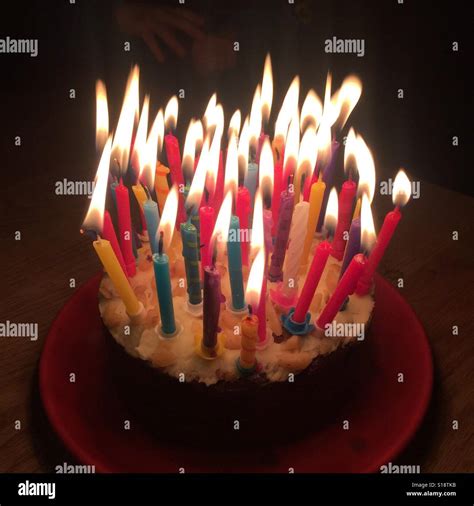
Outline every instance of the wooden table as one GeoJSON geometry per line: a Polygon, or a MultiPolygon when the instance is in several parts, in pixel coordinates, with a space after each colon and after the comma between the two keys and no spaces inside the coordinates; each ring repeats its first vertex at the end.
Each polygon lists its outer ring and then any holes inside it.
{"type": "MultiPolygon", "coordinates": [[[[77,287],[98,271],[99,265],[89,241],[79,234],[79,227],[89,202],[85,197],[59,196],[54,193],[54,174],[45,177],[32,166],[32,175],[28,180],[0,187],[0,201],[14,209],[2,223],[0,260],[2,267],[2,289],[0,293],[0,321],[25,322],[39,322],[40,338],[35,342],[22,338],[0,338],[0,472],[33,472],[54,470],[54,466],[63,462],[74,462],[54,436],[44,415],[38,395],[37,367],[46,334],[54,316],[74,291],[69,280],[74,277],[77,287]],[[22,240],[14,241],[15,230],[21,231],[22,240]],[[15,421],[21,421],[21,430],[16,430],[15,421]]],[[[408,464],[420,464],[422,472],[474,472],[474,325],[472,317],[472,302],[474,294],[473,237],[474,199],[422,181],[420,199],[410,202],[380,269],[383,275],[395,284],[400,277],[404,279],[403,295],[414,308],[425,327],[431,343],[435,365],[435,388],[432,402],[422,427],[398,462],[408,464]],[[460,335],[453,335],[452,327],[458,325],[460,335]],[[459,240],[452,240],[453,231],[459,231],[459,240]],[[454,419],[460,424],[458,430],[453,430],[454,419]]],[[[377,195],[374,203],[376,227],[379,227],[390,204],[390,198],[377,195]]],[[[61,169],[70,177],[77,168],[73,165],[61,169]]]]}

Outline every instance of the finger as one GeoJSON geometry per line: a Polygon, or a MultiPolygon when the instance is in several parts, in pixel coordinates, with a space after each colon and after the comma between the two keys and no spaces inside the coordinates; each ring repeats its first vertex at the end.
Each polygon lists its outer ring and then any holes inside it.
{"type": "Polygon", "coordinates": [[[164,43],[176,54],[180,57],[184,57],[186,52],[184,48],[181,44],[176,38],[172,32],[163,29],[155,32],[157,37],[163,40],[164,43]]]}
{"type": "Polygon", "coordinates": [[[190,22],[199,25],[203,25],[206,19],[202,16],[185,7],[176,7],[174,8],[167,8],[172,14],[179,15],[186,19],[190,22]]]}
{"type": "Polygon", "coordinates": [[[160,63],[162,63],[165,61],[165,57],[163,52],[156,41],[155,37],[154,37],[153,33],[147,31],[142,35],[143,39],[153,54],[160,63]]]}
{"type": "Polygon", "coordinates": [[[195,26],[187,20],[181,17],[176,16],[165,12],[156,13],[155,18],[157,22],[161,24],[166,23],[175,27],[182,31],[191,37],[197,39],[201,39],[205,36],[202,30],[195,26]]]}

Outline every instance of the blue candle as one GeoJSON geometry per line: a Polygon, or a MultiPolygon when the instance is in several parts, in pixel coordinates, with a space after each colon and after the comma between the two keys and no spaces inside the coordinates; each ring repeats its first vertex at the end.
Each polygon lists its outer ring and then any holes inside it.
{"type": "Polygon", "coordinates": [[[189,221],[180,224],[180,228],[183,247],[182,251],[185,262],[185,267],[187,283],[187,291],[190,304],[200,304],[202,300],[200,279],[199,256],[199,245],[196,227],[189,221]]]}
{"type": "Polygon", "coordinates": [[[161,318],[161,329],[163,334],[172,336],[176,331],[176,327],[173,304],[168,256],[163,251],[163,241],[161,236],[159,242],[158,249],[158,253],[153,254],[153,262],[156,284],[159,305],[161,318]]]}
{"type": "Polygon", "coordinates": [[[156,235],[159,223],[159,216],[158,207],[157,203],[150,198],[148,198],[143,205],[143,209],[147,227],[148,233],[151,249],[153,254],[158,252],[158,241],[156,235]]]}
{"type": "Polygon", "coordinates": [[[340,274],[340,279],[344,273],[348,266],[354,256],[360,252],[361,234],[361,221],[360,217],[352,221],[349,233],[349,238],[346,247],[344,257],[342,263],[340,274]]]}
{"type": "Polygon", "coordinates": [[[250,198],[251,214],[253,209],[254,204],[258,178],[258,165],[253,162],[249,162],[247,172],[244,181],[244,186],[248,189],[250,194],[250,198]]]}
{"type": "Polygon", "coordinates": [[[232,309],[238,311],[243,309],[246,307],[244,293],[242,270],[241,244],[239,231],[240,227],[239,217],[233,215],[230,222],[229,233],[227,245],[228,259],[228,265],[232,299],[232,309]]]}

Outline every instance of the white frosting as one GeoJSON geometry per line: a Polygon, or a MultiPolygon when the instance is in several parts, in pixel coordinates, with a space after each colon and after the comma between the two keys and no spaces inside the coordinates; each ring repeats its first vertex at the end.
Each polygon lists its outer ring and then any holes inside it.
{"type": "MultiPolygon", "coordinates": [[[[146,246],[140,250],[137,274],[131,281],[137,295],[144,305],[147,316],[145,322],[139,325],[131,325],[123,304],[106,274],[101,282],[99,308],[102,317],[111,334],[125,349],[130,355],[146,360],[166,374],[189,381],[195,380],[210,385],[222,379],[231,381],[239,377],[235,363],[240,354],[240,335],[234,335],[234,326],[240,327],[241,316],[232,315],[222,304],[220,320],[222,330],[226,337],[226,348],[222,355],[213,360],[206,360],[195,353],[195,336],[202,328],[202,317],[192,316],[187,310],[187,295],[185,289],[178,281],[185,278],[182,258],[178,258],[172,266],[172,282],[175,317],[182,329],[176,337],[164,340],[156,331],[159,321],[153,268],[149,256],[149,250],[146,246]]],[[[314,358],[334,351],[358,337],[343,335],[328,337],[319,331],[302,337],[295,336],[280,345],[271,339],[265,349],[257,351],[256,356],[260,368],[270,381],[286,381],[290,372],[298,372],[308,366],[314,358]]],[[[371,295],[361,297],[351,295],[345,310],[336,315],[335,322],[339,324],[367,324],[375,304],[371,295]]],[[[313,323],[334,289],[339,276],[340,263],[330,256],[310,309],[313,323]]],[[[227,302],[231,300],[226,269],[221,264],[222,278],[222,290],[227,302]]],[[[305,274],[300,277],[300,289],[304,284],[305,274]]],[[[267,291],[274,287],[272,283],[268,283],[267,291]]],[[[280,311],[275,308],[279,316],[280,311]]]]}

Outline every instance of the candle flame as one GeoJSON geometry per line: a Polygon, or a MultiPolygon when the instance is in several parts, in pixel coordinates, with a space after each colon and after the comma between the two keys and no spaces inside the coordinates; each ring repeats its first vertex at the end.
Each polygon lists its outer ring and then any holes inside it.
{"type": "Polygon", "coordinates": [[[134,66],[131,71],[128,80],[122,108],[115,133],[112,145],[112,154],[111,154],[113,170],[118,177],[122,177],[126,172],[128,167],[130,148],[131,143],[135,117],[137,111],[139,107],[139,70],[138,66],[134,66]],[[119,168],[115,162],[115,158],[118,162],[120,166],[119,168]]]}
{"type": "Polygon", "coordinates": [[[361,135],[357,135],[356,157],[357,167],[359,173],[358,194],[360,196],[365,193],[368,197],[370,203],[372,203],[374,197],[376,177],[374,160],[371,152],[361,135]]]}
{"type": "Polygon", "coordinates": [[[246,117],[240,135],[238,146],[238,158],[239,178],[239,182],[243,182],[247,172],[248,167],[249,145],[249,119],[250,118],[246,117]]]}
{"type": "Polygon", "coordinates": [[[286,94],[275,124],[275,138],[279,137],[285,140],[287,136],[288,129],[291,121],[294,116],[295,112],[298,108],[299,93],[300,83],[299,76],[295,76],[290,85],[286,94]]]}
{"type": "Polygon", "coordinates": [[[220,153],[222,130],[218,123],[210,145],[207,161],[207,170],[206,187],[208,191],[210,199],[214,195],[215,187],[217,179],[220,159],[220,153]]]}
{"type": "Polygon", "coordinates": [[[325,216],[324,223],[324,227],[328,235],[332,237],[336,229],[338,216],[338,197],[337,190],[333,187],[329,195],[325,216]]]}
{"type": "Polygon", "coordinates": [[[349,75],[344,80],[341,87],[335,95],[334,100],[338,103],[334,106],[338,113],[338,117],[336,120],[336,126],[340,131],[344,126],[351,113],[359,101],[362,91],[362,84],[360,79],[354,75],[349,75]]]}
{"type": "Polygon", "coordinates": [[[267,209],[271,207],[271,202],[273,190],[274,178],[274,161],[272,149],[269,139],[265,138],[261,150],[259,168],[259,187],[262,192],[262,196],[267,209]]]}
{"type": "Polygon", "coordinates": [[[222,204],[219,210],[216,220],[213,232],[211,237],[210,246],[212,252],[216,246],[218,248],[217,244],[222,244],[226,243],[228,239],[229,228],[232,210],[232,196],[231,192],[227,192],[225,196],[222,204]]]}
{"type": "Polygon", "coordinates": [[[291,122],[289,127],[288,134],[285,147],[284,162],[285,173],[284,176],[284,182],[286,185],[286,180],[292,174],[287,172],[287,165],[290,161],[296,165],[298,159],[298,155],[300,139],[300,131],[299,120],[298,116],[294,116],[291,122]]]}
{"type": "Polygon", "coordinates": [[[167,131],[171,131],[175,129],[177,124],[178,116],[178,99],[174,94],[169,100],[166,106],[165,111],[164,117],[165,121],[165,126],[167,131]]]}
{"type": "Polygon", "coordinates": [[[273,95],[273,86],[272,67],[270,54],[267,54],[265,61],[261,89],[261,114],[264,124],[268,124],[267,123],[269,119],[271,110],[273,95]]]}
{"type": "Polygon", "coordinates": [[[397,206],[402,207],[406,205],[411,195],[411,184],[404,170],[400,169],[397,175],[393,184],[392,195],[393,203],[397,206]]]}
{"type": "Polygon", "coordinates": [[[302,134],[308,127],[312,127],[316,130],[321,122],[322,118],[323,110],[322,103],[319,97],[313,89],[310,89],[307,94],[301,110],[300,126],[302,134]]]}
{"type": "Polygon", "coordinates": [[[303,176],[311,178],[316,164],[318,151],[317,150],[317,137],[315,129],[312,127],[308,127],[304,133],[301,142],[298,155],[297,180],[301,180],[303,176]]]}
{"type": "Polygon", "coordinates": [[[140,165],[141,172],[140,173],[140,180],[147,188],[151,193],[153,189],[156,171],[156,165],[159,147],[161,149],[160,141],[162,141],[164,132],[164,123],[162,110],[160,109],[157,114],[153,123],[147,139],[147,141],[144,147],[144,163],[140,165]]]}
{"type": "Polygon", "coordinates": [[[262,248],[257,254],[252,263],[249,274],[245,295],[245,299],[248,305],[250,305],[253,309],[255,311],[259,304],[263,285],[263,278],[265,270],[265,256],[264,251],[262,248]]]}
{"type": "Polygon", "coordinates": [[[112,141],[111,137],[109,137],[104,147],[97,170],[95,181],[95,185],[88,211],[82,225],[82,230],[93,230],[98,234],[102,234],[103,224],[105,203],[108,180],[112,141]]]}
{"type": "Polygon", "coordinates": [[[96,83],[96,148],[98,152],[102,151],[109,135],[109,118],[108,111],[107,94],[105,85],[100,79],[96,83]]]}
{"type": "Polygon", "coordinates": [[[353,128],[350,128],[347,137],[345,145],[344,154],[344,171],[352,178],[358,170],[357,157],[358,150],[359,144],[357,137],[353,128]]]}
{"type": "Polygon", "coordinates": [[[178,186],[173,185],[168,194],[165,203],[159,225],[156,234],[156,240],[159,241],[161,233],[163,231],[163,252],[167,252],[171,244],[175,227],[178,205],[178,186]]]}
{"type": "Polygon", "coordinates": [[[241,113],[239,109],[237,109],[232,116],[229,123],[228,136],[229,140],[232,135],[233,134],[238,137],[239,135],[241,123],[241,113]]]}
{"type": "Polygon", "coordinates": [[[132,167],[139,179],[146,161],[144,159],[146,140],[147,141],[148,122],[149,116],[149,96],[146,94],[144,101],[134,142],[132,156],[132,167]]]}
{"type": "Polygon", "coordinates": [[[374,223],[371,209],[371,205],[368,197],[365,193],[362,197],[361,214],[361,244],[362,248],[365,253],[370,253],[376,241],[376,237],[374,223]]]}
{"type": "Polygon", "coordinates": [[[187,182],[191,181],[194,171],[194,164],[196,149],[196,137],[197,131],[194,126],[196,120],[191,119],[189,123],[186,135],[183,151],[182,165],[182,169],[185,181],[187,182]]]}
{"type": "Polygon", "coordinates": [[[204,135],[203,130],[203,126],[201,120],[194,120],[193,126],[195,143],[195,152],[198,153],[201,151],[203,144],[204,135]]]}
{"type": "Polygon", "coordinates": [[[258,140],[261,132],[262,124],[261,97],[261,90],[260,85],[257,85],[254,95],[252,103],[250,116],[249,123],[249,130],[250,138],[249,140],[251,149],[256,152],[258,140]]]}
{"type": "Polygon", "coordinates": [[[199,207],[201,202],[206,180],[209,146],[209,138],[206,137],[201,152],[198,164],[196,168],[186,200],[186,209],[196,212],[199,207]]]}
{"type": "Polygon", "coordinates": [[[214,93],[210,98],[209,100],[203,116],[203,122],[205,130],[207,131],[212,123],[210,121],[217,103],[216,101],[217,99],[216,93],[214,93]]]}
{"type": "Polygon", "coordinates": [[[252,225],[252,230],[250,248],[250,252],[251,256],[255,256],[259,251],[264,250],[264,236],[263,213],[263,206],[261,190],[262,189],[258,188],[255,195],[254,211],[252,225]]]}
{"type": "Polygon", "coordinates": [[[330,125],[327,121],[323,115],[322,121],[318,129],[317,136],[317,142],[318,158],[320,167],[325,167],[329,161],[332,155],[331,148],[332,142],[330,125]]]}
{"type": "Polygon", "coordinates": [[[238,182],[238,165],[237,142],[237,138],[235,134],[232,134],[229,141],[226,160],[225,170],[224,193],[231,193],[234,200],[236,198],[238,182]]]}

